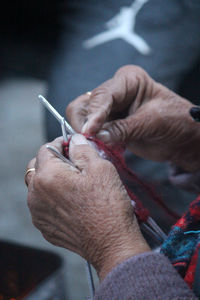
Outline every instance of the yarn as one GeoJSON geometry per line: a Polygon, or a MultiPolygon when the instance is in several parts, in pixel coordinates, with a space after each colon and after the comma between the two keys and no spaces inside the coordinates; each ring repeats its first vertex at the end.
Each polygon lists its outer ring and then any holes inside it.
{"type": "MultiPolygon", "coordinates": [[[[135,203],[134,208],[134,212],[136,215],[139,222],[146,222],[149,216],[149,212],[147,208],[144,207],[138,196],[129,189],[126,183],[127,181],[131,184],[135,184],[140,187],[143,193],[144,193],[152,200],[157,204],[171,217],[178,220],[179,216],[177,214],[167,207],[160,197],[157,195],[153,187],[143,181],[131,170],[127,167],[123,155],[125,148],[123,144],[114,145],[114,147],[110,147],[106,145],[101,141],[92,136],[85,135],[88,141],[92,143],[98,151],[101,156],[111,161],[116,168],[124,184],[126,189],[129,196],[135,203]]],[[[70,138],[67,143],[63,143],[63,150],[65,157],[69,158],[69,148],[70,138]]]]}
{"type": "Polygon", "coordinates": [[[196,234],[200,233],[200,230],[194,231],[196,230],[193,230],[189,231],[183,233],[185,234],[196,234]]]}
{"type": "Polygon", "coordinates": [[[200,243],[200,196],[198,196],[196,200],[191,203],[189,209],[177,222],[172,228],[167,238],[163,244],[161,248],[161,252],[168,257],[172,264],[179,273],[184,279],[184,281],[188,284],[190,288],[194,288],[195,277],[198,259],[199,259],[200,243]],[[190,233],[196,233],[194,234],[188,234],[190,233]]]}

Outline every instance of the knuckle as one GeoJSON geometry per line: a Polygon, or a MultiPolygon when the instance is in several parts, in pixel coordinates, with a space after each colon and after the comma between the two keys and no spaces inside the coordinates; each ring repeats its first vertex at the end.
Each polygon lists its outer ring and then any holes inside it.
{"type": "Polygon", "coordinates": [[[131,126],[128,126],[128,122],[126,122],[123,120],[118,120],[117,122],[113,122],[112,125],[109,130],[111,134],[111,136],[118,137],[116,138],[120,139],[120,142],[124,142],[128,139],[129,135],[130,128],[129,127],[131,126]]]}
{"type": "Polygon", "coordinates": [[[86,94],[83,94],[81,95],[77,98],[71,102],[70,102],[66,108],[66,112],[68,116],[69,115],[78,109],[80,109],[80,107],[84,107],[85,104],[88,100],[88,96],[87,98],[86,94]]]}
{"type": "Polygon", "coordinates": [[[95,163],[92,164],[94,171],[98,172],[99,173],[106,173],[111,171],[112,173],[115,169],[115,168],[113,164],[110,161],[103,159],[100,158],[96,160],[95,163]]]}
{"type": "Polygon", "coordinates": [[[107,116],[108,116],[112,107],[113,103],[113,96],[110,90],[110,85],[109,81],[103,85],[93,90],[91,95],[92,101],[90,102],[89,111],[90,114],[95,112],[96,114],[96,118],[101,120],[103,115],[104,120],[107,116]]]}
{"type": "Polygon", "coordinates": [[[34,156],[34,158],[30,160],[26,167],[26,171],[27,170],[31,168],[35,165],[35,161],[36,159],[34,156]]]}
{"type": "Polygon", "coordinates": [[[144,69],[139,66],[135,65],[128,65],[121,67],[116,73],[116,75],[125,75],[129,74],[138,75],[145,76],[143,75],[147,74],[144,69]]]}
{"type": "Polygon", "coordinates": [[[93,169],[94,170],[98,170],[104,166],[104,160],[103,160],[99,158],[95,159],[97,160],[92,160],[90,164],[93,169]]]}
{"type": "Polygon", "coordinates": [[[139,66],[133,65],[135,66],[131,66],[133,67],[129,70],[131,71],[138,74],[145,74],[146,73],[143,68],[142,68],[139,66]]]}
{"type": "Polygon", "coordinates": [[[42,145],[39,150],[39,153],[45,151],[46,151],[46,147],[47,143],[43,145],[42,145]]]}
{"type": "Polygon", "coordinates": [[[36,191],[42,187],[43,183],[43,177],[41,176],[41,172],[37,172],[35,175],[33,185],[35,191],[36,189],[36,191]]]}
{"type": "Polygon", "coordinates": [[[44,190],[48,190],[51,186],[52,188],[53,182],[54,184],[55,177],[52,173],[51,170],[48,169],[48,173],[47,171],[43,171],[37,172],[34,178],[34,189],[37,191],[44,190]]]}
{"type": "Polygon", "coordinates": [[[70,116],[71,114],[74,110],[75,105],[76,105],[75,101],[74,101],[70,103],[69,103],[67,107],[66,108],[66,112],[67,116],[70,116]]]}
{"type": "Polygon", "coordinates": [[[97,152],[96,151],[96,147],[95,149],[90,145],[86,145],[87,144],[83,145],[77,145],[73,150],[73,155],[75,159],[75,160],[79,161],[83,161],[87,162],[87,163],[91,161],[91,162],[95,163],[95,160],[99,158],[99,156],[97,152]]]}
{"type": "Polygon", "coordinates": [[[88,152],[83,151],[79,151],[81,150],[79,146],[79,148],[77,147],[79,149],[74,149],[74,155],[76,160],[79,161],[85,161],[83,162],[88,163],[90,160],[90,155],[89,157],[88,152]]]}
{"type": "Polygon", "coordinates": [[[107,103],[111,98],[112,100],[112,94],[110,88],[110,86],[112,86],[113,79],[109,79],[111,80],[108,80],[101,85],[94,89],[91,93],[91,98],[93,98],[93,101],[91,102],[92,104],[94,100],[107,103]]]}
{"type": "Polygon", "coordinates": [[[39,158],[44,156],[44,153],[46,153],[46,147],[47,143],[43,145],[42,145],[39,150],[36,156],[36,164],[35,162],[36,168],[39,166],[38,161],[39,163],[39,158]]]}
{"type": "Polygon", "coordinates": [[[100,86],[94,89],[91,93],[91,98],[95,98],[99,96],[100,95],[106,95],[110,94],[109,87],[108,89],[108,84],[105,83],[100,86]]]}

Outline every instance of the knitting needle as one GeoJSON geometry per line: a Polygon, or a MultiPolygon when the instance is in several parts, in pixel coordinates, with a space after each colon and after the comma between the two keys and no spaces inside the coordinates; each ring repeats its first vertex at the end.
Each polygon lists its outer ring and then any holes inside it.
{"type": "MultiPolygon", "coordinates": [[[[72,128],[65,120],[54,108],[42,95],[40,95],[38,96],[42,103],[53,115],[61,124],[63,138],[64,140],[64,142],[68,142],[67,132],[71,133],[69,134],[74,134],[75,132],[72,128]]],[[[166,237],[165,233],[164,233],[152,219],[153,218],[148,218],[147,224],[148,222],[149,224],[160,237],[164,240],[166,237]]],[[[56,156],[69,164],[74,167],[74,165],[67,159],[58,152],[57,149],[51,146],[47,145],[47,149],[48,149],[53,152],[56,156]]],[[[92,146],[96,148],[94,145],[92,146]]],[[[99,152],[97,149],[96,150],[99,152]]]]}
{"type": "Polygon", "coordinates": [[[141,223],[140,226],[141,230],[142,229],[152,237],[157,239],[159,242],[163,242],[163,240],[158,233],[157,233],[149,226],[145,223],[141,223]]]}
{"type": "MultiPolygon", "coordinates": [[[[92,298],[94,297],[95,290],[93,276],[90,263],[87,260],[86,265],[86,267],[88,283],[90,291],[92,298]]],[[[63,162],[67,163],[74,168],[75,168],[75,165],[61,154],[54,146],[46,145],[46,148],[51,152],[57,157],[61,159],[63,162]]]]}
{"type": "Polygon", "coordinates": [[[160,237],[164,240],[168,237],[167,236],[157,224],[151,217],[148,217],[147,221],[147,225],[148,223],[160,237]]]}
{"type": "MultiPolygon", "coordinates": [[[[65,120],[53,107],[42,95],[40,95],[38,96],[42,103],[52,114],[61,124],[62,132],[64,141],[67,142],[68,140],[67,136],[67,132],[70,134],[74,134],[75,132],[69,124],[65,120]]],[[[47,145],[47,149],[52,152],[59,158],[65,162],[69,164],[73,167],[75,167],[73,164],[60,153],[57,150],[57,149],[51,146],[47,145]]],[[[152,219],[153,218],[149,218],[148,222],[159,236],[161,236],[164,240],[166,237],[166,235],[164,233],[152,219]]],[[[92,281],[90,277],[90,281],[92,284],[92,281]]],[[[91,277],[91,272],[89,272],[89,273],[91,277]]],[[[147,227],[148,227],[148,225],[144,226],[147,227]]],[[[148,228],[149,230],[150,232],[150,228],[148,228]]],[[[93,284],[90,285],[93,286],[93,284]]]]}
{"type": "MultiPolygon", "coordinates": [[[[144,225],[145,229],[150,233],[154,235],[154,237],[155,237],[159,240],[160,240],[164,241],[167,237],[167,236],[157,224],[157,223],[150,217],[149,216],[146,222],[147,223],[141,223],[141,225],[144,225]]],[[[131,200],[131,204],[134,208],[136,204],[135,201],[131,200]]]]}
{"type": "MultiPolygon", "coordinates": [[[[42,95],[39,95],[38,97],[43,105],[47,108],[54,117],[61,123],[62,118],[63,118],[55,109],[42,95]]],[[[75,132],[72,127],[71,127],[67,121],[65,121],[66,130],[67,130],[69,134],[74,134],[75,132]]]]}
{"type": "Polygon", "coordinates": [[[68,142],[67,131],[65,124],[65,120],[63,117],[61,120],[61,126],[63,138],[63,139],[66,144],[68,142]]]}
{"type": "Polygon", "coordinates": [[[92,297],[91,299],[93,299],[95,292],[95,288],[93,276],[92,272],[91,265],[87,260],[86,263],[86,272],[88,283],[89,288],[90,292],[90,293],[92,297]]]}
{"type": "Polygon", "coordinates": [[[62,155],[54,146],[46,145],[46,148],[51,152],[57,157],[61,159],[63,162],[67,163],[74,168],[75,168],[75,165],[69,160],[62,155]]]}
{"type": "MultiPolygon", "coordinates": [[[[61,124],[62,127],[63,118],[55,109],[42,95],[39,95],[38,97],[41,101],[41,102],[50,112],[61,124]]],[[[76,133],[72,127],[69,124],[66,120],[64,120],[65,126],[65,130],[71,135],[75,134],[76,133]]],[[[89,142],[98,153],[101,157],[106,159],[106,156],[103,150],[98,150],[98,149],[95,145],[95,144],[89,141],[89,142]]],[[[68,141],[68,138],[65,140],[68,141]]]]}

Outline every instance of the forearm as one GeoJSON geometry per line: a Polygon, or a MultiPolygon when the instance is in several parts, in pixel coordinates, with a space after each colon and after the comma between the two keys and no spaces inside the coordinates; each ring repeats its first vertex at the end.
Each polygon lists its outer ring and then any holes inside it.
{"type": "Polygon", "coordinates": [[[131,299],[136,300],[151,299],[197,299],[164,255],[152,252],[148,252],[143,254],[135,256],[125,261],[116,267],[111,271],[100,285],[93,300],[108,299],[131,299]]]}

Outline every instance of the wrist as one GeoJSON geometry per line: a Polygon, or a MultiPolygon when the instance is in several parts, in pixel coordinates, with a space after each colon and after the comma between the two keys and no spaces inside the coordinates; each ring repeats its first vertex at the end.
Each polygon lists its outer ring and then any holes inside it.
{"type": "Polygon", "coordinates": [[[107,275],[111,270],[124,261],[133,256],[147,252],[151,251],[150,247],[149,246],[143,237],[139,229],[138,227],[138,231],[136,235],[135,230],[131,236],[127,235],[122,238],[121,237],[118,239],[108,247],[104,253],[103,252],[102,258],[99,264],[96,268],[100,281],[102,281],[107,275]]]}

